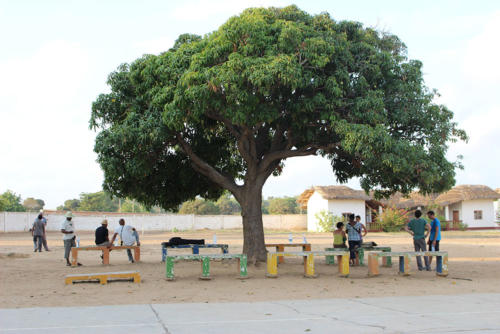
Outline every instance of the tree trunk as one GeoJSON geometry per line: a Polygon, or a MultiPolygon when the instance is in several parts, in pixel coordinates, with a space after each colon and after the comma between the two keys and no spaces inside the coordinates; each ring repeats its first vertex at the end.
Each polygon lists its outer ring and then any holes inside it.
{"type": "Polygon", "coordinates": [[[262,204],[262,186],[248,186],[247,184],[244,197],[240,204],[242,209],[244,243],[243,244],[243,252],[247,255],[249,263],[266,262],[267,252],[265,246],[265,244],[261,206],[262,204]]]}

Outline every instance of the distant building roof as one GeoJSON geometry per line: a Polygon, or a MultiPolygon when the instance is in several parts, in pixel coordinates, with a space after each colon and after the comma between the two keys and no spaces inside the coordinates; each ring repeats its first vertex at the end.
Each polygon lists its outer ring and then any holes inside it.
{"type": "Polygon", "coordinates": [[[364,200],[366,201],[372,199],[365,192],[364,190],[356,190],[346,186],[315,186],[311,188],[304,191],[299,197],[296,201],[300,204],[302,208],[306,208],[308,200],[312,196],[314,192],[318,192],[324,199],[331,200],[335,199],[340,200],[347,200],[351,199],[364,200]]]}
{"type": "Polygon", "coordinates": [[[488,199],[495,200],[500,198],[500,193],[499,193],[484,185],[459,185],[444,193],[440,195],[436,198],[436,203],[443,206],[452,204],[457,203],[463,201],[481,199],[488,199]]]}

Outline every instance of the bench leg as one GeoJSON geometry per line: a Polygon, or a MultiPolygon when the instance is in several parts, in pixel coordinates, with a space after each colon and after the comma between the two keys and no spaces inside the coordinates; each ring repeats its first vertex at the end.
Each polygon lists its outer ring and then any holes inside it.
{"type": "Polygon", "coordinates": [[[174,258],[170,257],[166,257],[166,276],[167,280],[173,280],[175,279],[174,272],[174,258]]]}
{"type": "Polygon", "coordinates": [[[199,247],[195,245],[192,247],[192,254],[199,254],[199,247]]]}
{"type": "Polygon", "coordinates": [[[134,254],[135,262],[140,262],[140,248],[139,246],[135,248],[134,249],[134,254]]]}
{"type": "Polygon", "coordinates": [[[310,255],[304,256],[304,276],[308,278],[316,278],[317,276],[315,273],[314,259],[314,255],[312,254],[308,254],[310,255]]]}
{"type": "Polygon", "coordinates": [[[66,277],[65,279],[65,283],[66,285],[74,283],[72,282],[74,281],[70,278],[66,277]]]}
{"type": "Polygon", "coordinates": [[[364,266],[365,265],[364,260],[364,249],[362,248],[358,248],[359,265],[362,266],[364,266]]]}
{"type": "Polygon", "coordinates": [[[399,259],[399,274],[406,276],[408,276],[410,275],[409,256],[400,256],[399,259]]]}
{"type": "MultiPolygon", "coordinates": [[[[390,257],[382,256],[382,265],[385,267],[392,267],[392,258],[390,257]]],[[[391,250],[389,249],[387,250],[382,250],[382,252],[391,252],[391,250]]]]}
{"type": "MultiPolygon", "coordinates": [[[[203,257],[201,263],[202,274],[200,278],[200,279],[205,280],[210,280],[210,258],[208,257],[203,257]]],[[[193,249],[194,251],[194,248],[193,249]]]]}
{"type": "Polygon", "coordinates": [[[238,258],[239,272],[240,278],[248,278],[247,265],[247,257],[244,253],[242,256],[238,258]]]}
{"type": "Polygon", "coordinates": [[[378,276],[379,274],[379,269],[378,256],[377,254],[369,253],[368,258],[368,275],[371,276],[378,276]]]}
{"type": "Polygon", "coordinates": [[[102,251],[103,259],[103,265],[109,265],[110,250],[107,248],[102,251]]]}
{"type": "MultiPolygon", "coordinates": [[[[335,263],[335,256],[330,255],[326,255],[328,256],[325,256],[325,261],[327,265],[334,265],[335,263]]],[[[331,248],[325,248],[325,251],[332,251],[335,249],[331,248]]],[[[340,260],[340,257],[339,258],[340,260]]]]}
{"type": "Polygon", "coordinates": [[[107,277],[105,276],[99,276],[98,278],[101,285],[106,285],[107,283],[107,277]]]}
{"type": "Polygon", "coordinates": [[[165,261],[167,255],[167,251],[166,247],[162,245],[162,262],[166,262],[165,261]]]}
{"type": "Polygon", "coordinates": [[[72,263],[71,261],[72,266],[77,266],[77,259],[78,253],[78,249],[77,249],[74,247],[72,247],[71,249],[71,253],[72,261],[71,259],[72,263]]]}
{"type": "Polygon", "coordinates": [[[229,246],[225,245],[220,249],[222,249],[222,253],[225,254],[229,253],[228,252],[228,247],[229,246]]]}
{"type": "Polygon", "coordinates": [[[277,264],[277,256],[274,254],[268,253],[267,256],[267,270],[266,277],[274,278],[278,277],[277,264]]]}
{"type": "MultiPolygon", "coordinates": [[[[284,252],[284,246],[276,246],[276,251],[279,252],[284,252]]],[[[279,256],[279,263],[284,263],[284,256],[279,256]]]]}
{"type": "Polygon", "coordinates": [[[339,271],[340,275],[344,277],[348,277],[350,270],[349,264],[350,254],[348,253],[344,254],[346,255],[341,255],[339,259],[338,257],[339,267],[339,271]]]}
{"type": "Polygon", "coordinates": [[[137,274],[134,274],[133,279],[134,283],[139,283],[141,282],[141,278],[139,273],[135,273],[137,274]]]}

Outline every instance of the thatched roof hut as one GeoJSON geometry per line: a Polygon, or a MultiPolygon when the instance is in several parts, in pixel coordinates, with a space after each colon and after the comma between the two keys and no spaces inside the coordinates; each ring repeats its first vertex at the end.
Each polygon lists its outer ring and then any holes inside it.
{"type": "Polygon", "coordinates": [[[496,200],[500,198],[500,193],[493,190],[487,186],[481,185],[459,185],[444,193],[440,195],[436,198],[436,203],[439,205],[444,206],[464,201],[483,199],[487,199],[496,200]]]}
{"type": "Polygon", "coordinates": [[[384,206],[394,207],[400,209],[402,208],[407,209],[412,209],[420,207],[426,207],[430,205],[435,203],[435,200],[438,194],[434,194],[424,195],[418,192],[413,192],[406,196],[401,193],[397,193],[393,194],[390,198],[385,200],[381,200],[384,206]]]}
{"type": "Polygon", "coordinates": [[[356,190],[346,186],[314,186],[306,190],[298,197],[297,202],[300,204],[301,208],[307,208],[307,202],[314,192],[318,192],[324,199],[331,200],[348,200],[355,199],[367,201],[371,199],[363,190],[356,190]]]}

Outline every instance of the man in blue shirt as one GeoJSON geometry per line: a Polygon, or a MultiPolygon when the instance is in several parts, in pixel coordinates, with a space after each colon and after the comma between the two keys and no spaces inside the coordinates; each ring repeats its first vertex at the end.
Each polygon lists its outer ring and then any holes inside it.
{"type": "MultiPolygon", "coordinates": [[[[439,245],[441,238],[441,227],[440,222],[435,216],[435,215],[434,211],[428,211],[427,213],[428,217],[431,221],[430,226],[431,224],[430,238],[429,236],[428,245],[428,250],[431,251],[439,251],[439,245]]],[[[433,256],[429,257],[429,265],[431,265],[432,261],[432,257],[433,256]]]]}
{"type": "Polygon", "coordinates": [[[355,215],[350,213],[349,218],[349,222],[346,226],[346,230],[348,234],[348,241],[350,253],[350,261],[351,265],[355,265],[359,263],[357,263],[357,257],[358,249],[361,245],[362,236],[367,235],[366,234],[366,230],[361,223],[355,221],[355,215]],[[361,233],[364,228],[364,234],[361,233]]]}

